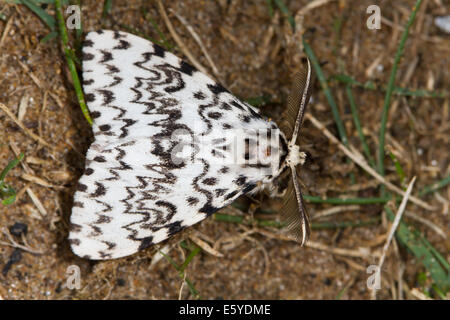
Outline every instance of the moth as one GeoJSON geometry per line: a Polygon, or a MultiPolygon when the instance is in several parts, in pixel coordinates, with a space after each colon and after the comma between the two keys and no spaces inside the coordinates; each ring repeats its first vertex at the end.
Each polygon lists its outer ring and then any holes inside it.
{"type": "Polygon", "coordinates": [[[281,215],[287,226],[287,231],[304,245],[309,236],[309,223],[297,177],[297,166],[304,163],[305,155],[298,147],[299,133],[311,88],[311,69],[309,61],[295,77],[291,95],[280,126],[261,115],[259,110],[239,100],[222,86],[163,48],[144,39],[125,32],[101,30],[88,33],[83,46],[83,87],[87,104],[94,122],[92,128],[95,139],[87,153],[84,173],[79,180],[73,202],[69,240],[73,252],[82,258],[98,260],[124,257],[162,241],[183,229],[204,219],[244,194],[257,192],[264,189],[275,191],[279,180],[290,174],[291,178],[284,192],[285,204],[281,215]]]}

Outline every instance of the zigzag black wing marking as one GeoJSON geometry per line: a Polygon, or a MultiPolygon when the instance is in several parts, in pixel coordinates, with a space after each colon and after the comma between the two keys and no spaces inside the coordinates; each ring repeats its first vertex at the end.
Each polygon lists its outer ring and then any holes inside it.
{"type": "Polygon", "coordinates": [[[93,129],[95,140],[87,153],[85,173],[80,179],[75,196],[71,219],[72,227],[69,238],[73,251],[79,256],[94,259],[106,259],[123,257],[165,239],[184,228],[198,222],[231,202],[244,193],[254,190],[258,182],[273,179],[261,172],[262,165],[245,166],[241,164],[220,162],[227,153],[227,148],[235,131],[245,129],[264,130],[277,129],[275,124],[262,118],[258,111],[240,101],[218,84],[172,54],[151,42],[124,32],[101,30],[87,35],[83,50],[83,82],[87,103],[94,121],[93,129]],[[189,138],[185,145],[190,155],[186,157],[173,158],[174,151],[181,151],[179,137],[189,138]]]}

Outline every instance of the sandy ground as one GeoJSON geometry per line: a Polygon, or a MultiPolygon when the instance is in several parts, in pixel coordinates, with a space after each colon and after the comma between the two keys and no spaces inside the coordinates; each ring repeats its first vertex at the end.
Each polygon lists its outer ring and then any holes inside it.
{"type": "MultiPolygon", "coordinates": [[[[0,169],[5,166],[17,150],[25,154],[25,161],[8,174],[7,182],[18,190],[17,202],[0,208],[0,268],[4,270],[16,249],[21,258],[0,276],[0,298],[8,299],[162,299],[193,298],[175,268],[164,258],[152,264],[157,246],[127,258],[104,262],[87,261],[73,256],[67,244],[68,222],[75,185],[84,168],[84,155],[92,140],[90,129],[80,111],[59,42],[55,39],[40,43],[50,30],[23,5],[0,4],[0,11],[6,19],[0,21],[0,102],[7,106],[29,132],[39,136],[48,146],[31,137],[4,112],[0,110],[0,169]],[[67,289],[67,268],[72,265],[80,266],[81,274],[81,290],[67,289]],[[6,229],[17,222],[25,223],[29,229],[24,239],[6,235],[6,229]],[[23,250],[11,247],[11,239],[27,248],[23,250]]],[[[193,245],[192,236],[201,238],[224,255],[219,257],[202,250],[187,267],[186,275],[204,299],[369,299],[366,267],[377,262],[389,227],[384,216],[380,222],[368,226],[312,230],[311,245],[303,248],[294,242],[281,240],[273,228],[222,222],[210,218],[164,243],[174,261],[180,265],[190,252],[179,245],[180,241],[193,245]]],[[[188,30],[175,16],[174,11],[183,17],[199,35],[219,73],[217,77],[222,84],[242,99],[269,95],[271,102],[261,107],[264,114],[276,119],[284,107],[292,74],[289,27],[280,10],[271,18],[266,1],[168,1],[164,4],[174,28],[191,53],[214,76],[213,70],[188,30]]],[[[381,7],[383,19],[380,30],[366,29],[366,9],[373,1],[348,1],[331,1],[306,13],[303,23],[303,31],[327,75],[346,73],[361,82],[387,83],[400,36],[415,1],[375,1],[381,7]]],[[[395,96],[389,117],[386,149],[394,153],[405,170],[406,182],[417,175],[416,191],[449,175],[449,99],[400,97],[395,96]]],[[[444,0],[428,0],[421,7],[398,68],[397,85],[411,89],[448,90],[450,81],[449,36],[434,27],[433,17],[450,12],[444,0]]],[[[347,163],[344,154],[306,120],[302,133],[302,147],[309,155],[300,176],[307,194],[324,197],[378,197],[379,190],[375,180],[353,164],[347,163]],[[350,183],[350,172],[355,174],[355,184],[350,183]]],[[[103,27],[124,30],[127,25],[155,39],[160,39],[149,18],[157,24],[170,43],[175,43],[155,3],[144,1],[116,1],[107,20],[101,20],[102,2],[84,0],[82,9],[84,30],[95,30],[103,27]]],[[[382,299],[399,298],[398,281],[403,281],[403,298],[416,298],[410,291],[419,285],[416,278],[425,271],[423,264],[402,246],[393,243],[383,268],[382,288],[377,295],[382,299]],[[397,273],[403,266],[405,270],[400,278],[397,273]]],[[[443,230],[443,236],[422,222],[406,217],[406,221],[418,229],[448,261],[450,252],[448,207],[450,187],[422,199],[438,209],[431,212],[410,204],[407,209],[443,230]]],[[[354,88],[354,93],[364,131],[373,156],[376,152],[384,92],[354,88]]],[[[314,222],[367,220],[382,216],[382,205],[341,206],[339,212],[315,221],[314,216],[337,205],[308,203],[308,209],[314,222]]],[[[276,219],[281,203],[278,199],[256,198],[260,203],[245,197],[220,213],[276,219]]],[[[331,83],[332,88],[351,143],[362,151],[343,84],[331,83]]],[[[309,111],[337,135],[331,110],[317,81],[309,111]]],[[[392,161],[387,156],[386,171],[390,181],[401,186],[392,161]]],[[[303,8],[307,1],[286,1],[292,14],[303,8]]],[[[45,10],[53,14],[55,9],[50,5],[45,10]]],[[[184,56],[177,46],[174,53],[184,56]]]]}

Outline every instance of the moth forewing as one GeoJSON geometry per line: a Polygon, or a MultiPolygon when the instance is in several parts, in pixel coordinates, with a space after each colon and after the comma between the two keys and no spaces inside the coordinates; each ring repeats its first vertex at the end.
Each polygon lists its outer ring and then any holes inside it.
{"type": "Polygon", "coordinates": [[[310,233],[309,218],[304,203],[296,172],[296,165],[303,164],[304,158],[304,153],[300,152],[297,143],[302,122],[306,107],[310,97],[310,90],[312,82],[312,74],[310,62],[308,59],[307,63],[301,71],[295,74],[286,110],[283,115],[282,128],[289,142],[289,153],[286,159],[286,164],[291,172],[292,179],[287,190],[281,216],[282,221],[286,223],[288,234],[292,236],[303,245],[309,238],[310,233]]]}

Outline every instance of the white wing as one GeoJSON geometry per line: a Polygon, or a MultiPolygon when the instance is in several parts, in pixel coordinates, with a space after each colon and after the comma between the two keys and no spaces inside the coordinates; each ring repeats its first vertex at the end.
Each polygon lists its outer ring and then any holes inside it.
{"type": "MultiPolygon", "coordinates": [[[[184,228],[196,223],[235,200],[239,196],[254,189],[260,181],[267,182],[273,178],[272,174],[263,173],[261,169],[268,167],[259,162],[250,166],[223,160],[232,153],[226,147],[238,130],[268,130],[277,128],[273,122],[264,120],[256,110],[240,101],[211,79],[164,49],[146,40],[127,33],[102,30],[87,35],[83,50],[83,82],[86,99],[94,121],[93,130],[95,139],[86,156],[86,170],[80,179],[74,198],[69,239],[74,254],[91,259],[107,259],[123,257],[161,241],[184,228]],[[180,157],[181,150],[190,157],[180,157]]],[[[264,154],[270,158],[280,161],[269,154],[264,154]]]]}

